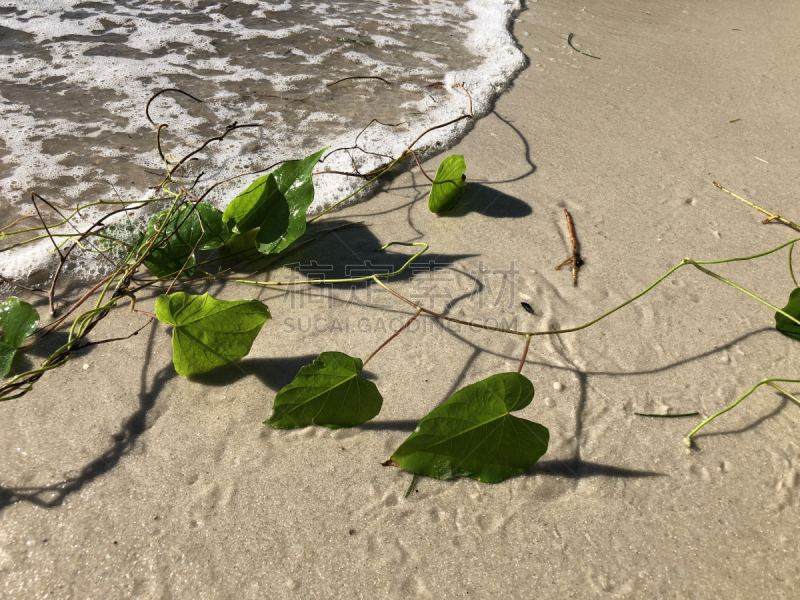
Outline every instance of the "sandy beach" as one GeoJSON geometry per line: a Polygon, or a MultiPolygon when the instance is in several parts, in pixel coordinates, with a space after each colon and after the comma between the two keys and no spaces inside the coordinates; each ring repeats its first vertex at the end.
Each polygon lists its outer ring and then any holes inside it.
{"type": "MultiPolygon", "coordinates": [[[[640,300],[584,331],[534,338],[522,373],[536,386],[536,397],[519,415],[550,429],[549,451],[532,470],[497,485],[421,478],[407,498],[411,473],[382,465],[429,411],[467,384],[517,368],[524,346],[520,337],[442,326],[424,316],[377,355],[364,371],[385,396],[377,419],[354,429],[277,431],[263,425],[277,392],[321,352],[333,349],[366,359],[414,310],[375,287],[317,286],[300,291],[215,284],[196,290],[222,298],[259,298],[273,313],[245,360],[198,377],[180,378],[172,366],[168,327],[157,324],[131,340],[94,347],[43,378],[29,395],[0,405],[0,590],[5,598],[790,598],[800,585],[796,548],[800,527],[800,405],[766,387],[703,430],[689,450],[682,439],[702,418],[646,419],[633,413],[715,413],[765,377],[799,378],[800,344],[776,331],[773,311],[688,265],[640,300]]],[[[290,256],[303,273],[343,278],[363,264],[400,266],[411,252],[377,252],[388,241],[428,242],[421,269],[388,282],[393,289],[453,318],[505,321],[527,331],[579,326],[640,292],[685,257],[707,260],[753,255],[792,239],[795,233],[714,187],[713,182],[797,223],[797,83],[800,79],[800,4],[787,1],[688,2],[531,0],[519,15],[512,30],[529,62],[491,112],[451,151],[466,156],[468,187],[455,211],[437,216],[427,210],[428,183],[415,169],[393,179],[370,201],[327,214],[312,230],[322,233],[350,221],[368,226],[334,231],[290,256]],[[563,209],[570,210],[584,261],[575,287],[569,269],[554,270],[572,251],[563,209]]],[[[793,288],[784,251],[755,261],[720,265],[713,270],[782,308],[793,288]]],[[[129,333],[144,323],[141,316],[122,310],[91,334],[98,339],[129,333]]],[[[433,173],[444,153],[422,165],[433,173]]],[[[290,267],[274,271],[274,278],[291,276],[290,267]]],[[[151,311],[153,300],[142,298],[138,306],[151,311]]]]}

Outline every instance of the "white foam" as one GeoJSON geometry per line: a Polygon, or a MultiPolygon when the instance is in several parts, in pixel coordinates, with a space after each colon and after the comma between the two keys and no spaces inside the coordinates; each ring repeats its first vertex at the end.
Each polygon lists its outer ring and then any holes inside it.
{"type": "MultiPolygon", "coordinates": [[[[64,77],[63,84],[85,90],[125,90],[105,104],[105,110],[126,122],[132,132],[143,125],[142,108],[154,89],[173,87],[175,77],[196,77],[195,73],[212,73],[214,81],[231,85],[243,82],[249,94],[251,82],[266,82],[278,93],[297,92],[299,84],[315,83],[314,94],[326,93],[325,85],[337,79],[336,72],[320,78],[317,71],[303,71],[303,65],[323,65],[331,57],[344,57],[371,74],[401,81],[400,89],[419,91],[419,85],[407,83],[409,77],[440,79],[448,64],[424,41],[414,41],[414,22],[453,32],[482,61],[473,68],[447,72],[443,80],[449,87],[458,82],[471,92],[475,117],[486,115],[493,100],[525,62],[509,31],[509,21],[519,8],[519,0],[470,0],[465,7],[451,0],[403,5],[403,19],[397,19],[397,4],[388,0],[368,0],[362,9],[342,10],[334,4],[248,0],[238,2],[256,7],[251,16],[263,19],[258,28],[242,19],[229,18],[212,6],[198,11],[195,1],[183,0],[184,8],[206,16],[207,23],[181,21],[179,11],[174,18],[147,19],[139,4],[132,8],[121,2],[113,3],[113,10],[79,18],[63,19],[65,10],[80,10],[81,0],[38,0],[19,2],[0,0],[1,7],[15,7],[25,13],[0,18],[0,25],[30,34],[53,57],[0,55],[0,82],[36,84],[53,77],[64,77]],[[324,25],[353,38],[360,34],[359,18],[368,18],[372,28],[382,33],[367,36],[384,54],[375,55],[355,45],[313,52],[298,48],[288,48],[301,62],[279,73],[240,64],[235,57],[219,55],[212,36],[223,33],[239,40],[312,36],[324,25]],[[109,44],[63,39],[64,36],[95,36],[98,31],[126,35],[125,46],[141,54],[133,57],[84,54],[88,50],[109,44]],[[271,23],[279,15],[289,15],[293,7],[319,16],[319,22],[271,23]],[[397,65],[386,61],[400,52],[416,61],[397,65]],[[153,57],[155,51],[179,44],[183,50],[153,57]]],[[[62,118],[49,118],[0,95],[0,116],[5,124],[0,134],[9,154],[4,160],[13,173],[0,182],[0,198],[15,198],[38,181],[67,176],[75,183],[63,189],[65,197],[79,198],[92,184],[83,167],[59,164],[69,153],[49,155],[42,152],[44,142],[64,136],[98,139],[94,156],[121,157],[125,153],[101,145],[102,123],[94,130],[62,118]]],[[[257,119],[269,123],[269,130],[249,130],[250,138],[219,146],[202,155],[206,181],[220,180],[246,170],[255,158],[262,165],[297,156],[296,148],[313,138],[315,148],[351,146],[357,130],[340,132],[347,120],[332,112],[295,110],[300,123],[288,123],[280,110],[261,110],[257,119]],[[333,140],[318,136],[321,124],[341,129],[333,140]]],[[[426,96],[401,102],[424,114],[407,117],[414,120],[401,128],[370,127],[359,137],[361,147],[396,157],[423,130],[466,113],[469,104],[463,91],[450,87],[435,103],[426,96]]],[[[157,120],[181,117],[170,129],[176,155],[191,146],[186,139],[204,124],[208,116],[189,116],[174,97],[162,96],[154,110],[157,120]]],[[[45,242],[0,255],[0,275],[18,279],[47,266],[53,256],[45,242]]],[[[354,191],[362,182],[358,179],[331,175],[315,176],[316,199],[309,212],[315,214],[354,191]]],[[[251,115],[237,103],[238,96],[221,90],[205,103],[220,122],[249,122],[251,115]]],[[[466,119],[450,127],[429,133],[420,145],[447,147],[470,126],[466,119]]],[[[244,180],[220,187],[213,200],[220,208],[248,183],[244,180]]],[[[353,166],[344,152],[327,159],[323,169],[349,171],[353,166]]],[[[159,168],[157,154],[130,157],[143,167],[159,168]]],[[[368,171],[386,160],[366,155],[359,156],[361,170],[368,171]]],[[[119,184],[119,194],[132,201],[132,191],[119,184]]],[[[93,255],[87,255],[86,274],[102,267],[89,266],[93,255]]],[[[286,53],[265,51],[279,61],[286,53]]],[[[103,176],[117,183],[113,171],[103,176]]]]}

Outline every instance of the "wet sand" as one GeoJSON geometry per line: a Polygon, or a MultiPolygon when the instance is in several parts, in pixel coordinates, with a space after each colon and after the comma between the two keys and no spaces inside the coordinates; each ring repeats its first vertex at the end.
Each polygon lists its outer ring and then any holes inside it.
{"type": "MultiPolygon", "coordinates": [[[[523,372],[536,385],[536,398],[520,415],[550,428],[550,449],[537,467],[500,485],[422,479],[407,499],[410,474],[381,464],[414,428],[418,420],[460,387],[517,366],[523,349],[520,338],[471,330],[443,330],[430,320],[397,338],[371,361],[366,371],[384,395],[384,409],[374,421],[352,430],[274,431],[262,425],[277,391],[320,352],[333,349],[366,358],[412,310],[374,289],[318,286],[302,293],[216,285],[204,289],[221,298],[257,297],[268,303],[273,315],[243,362],[191,380],[178,377],[171,364],[168,329],[160,325],[128,341],[96,347],[41,380],[33,394],[0,406],[5,430],[0,441],[0,588],[8,598],[269,598],[792,597],[800,581],[797,562],[800,406],[765,388],[700,433],[691,451],[681,441],[697,419],[646,419],[633,413],[715,413],[764,377],[796,377],[800,345],[774,331],[773,312],[741,293],[687,266],[636,303],[582,332],[534,338],[523,372]]],[[[458,209],[445,217],[427,212],[425,180],[416,171],[399,176],[371,200],[320,219],[319,232],[343,222],[364,221],[369,227],[336,231],[292,256],[306,271],[345,276],[346,265],[402,264],[408,252],[381,254],[375,250],[391,240],[431,243],[429,270],[393,280],[392,287],[456,318],[505,319],[523,329],[545,330],[582,324],[639,292],[685,257],[715,259],[754,254],[792,239],[792,232],[713,187],[712,180],[795,222],[798,157],[795,146],[798,5],[788,2],[606,2],[594,7],[571,0],[538,0],[521,13],[513,30],[531,64],[453,152],[465,154],[470,184],[458,209]],[[584,260],[576,288],[569,272],[554,270],[571,252],[563,209],[571,211],[584,260]],[[576,53],[566,43],[571,32],[576,46],[600,60],[576,53]]],[[[718,266],[714,270],[781,307],[793,288],[784,253],[758,261],[718,266]]],[[[122,310],[93,335],[103,337],[137,328],[142,318],[122,310]]],[[[441,156],[424,165],[434,172],[441,156]]]]}

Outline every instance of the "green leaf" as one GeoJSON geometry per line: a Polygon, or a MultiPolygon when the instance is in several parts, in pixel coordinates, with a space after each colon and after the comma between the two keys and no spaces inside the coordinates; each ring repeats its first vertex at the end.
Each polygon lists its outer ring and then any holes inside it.
{"type": "Polygon", "coordinates": [[[528,406],[534,395],[533,384],[525,377],[516,373],[501,373],[463,388],[421,420],[416,429],[384,464],[388,466],[397,466],[418,474],[444,480],[465,476],[487,483],[496,483],[527,470],[536,463],[547,450],[550,432],[544,426],[509,414],[528,406]]]}
{"type": "MultiPolygon", "coordinates": [[[[776,327],[781,333],[800,341],[800,325],[781,314],[776,312],[775,315],[776,323],[776,327]]],[[[790,295],[788,303],[782,310],[793,317],[800,320],[800,288],[795,288],[790,295]]]]}
{"type": "Polygon", "coordinates": [[[35,308],[30,304],[12,296],[0,304],[0,325],[4,333],[0,339],[0,375],[7,376],[10,371],[12,362],[17,350],[28,336],[32,334],[39,322],[39,315],[35,308]]]}
{"type": "Polygon", "coordinates": [[[255,339],[265,322],[271,318],[268,308],[260,301],[253,300],[225,301],[216,299],[207,294],[200,296],[180,292],[169,295],[162,295],[157,298],[155,307],[157,320],[174,327],[172,336],[173,362],[178,374],[186,376],[206,372],[233,361],[239,360],[248,354],[255,339]]]}
{"type": "MultiPolygon", "coordinates": [[[[257,179],[243,192],[234,199],[225,209],[222,218],[225,223],[230,223],[236,233],[245,233],[251,230],[267,225],[269,221],[277,221],[283,224],[283,229],[280,233],[284,233],[288,227],[288,220],[289,208],[285,197],[278,187],[274,172],[257,179]]],[[[274,223],[273,227],[277,228],[281,226],[274,223]]]]}
{"type": "Polygon", "coordinates": [[[313,170],[326,148],[302,160],[288,161],[275,171],[256,180],[229,204],[222,217],[225,223],[233,221],[235,229],[239,234],[260,227],[256,241],[259,251],[265,254],[280,252],[305,233],[306,227],[306,213],[314,198],[314,189],[312,179],[313,170]]]}
{"type": "Polygon", "coordinates": [[[428,206],[431,212],[438,213],[447,211],[453,208],[463,192],[466,184],[466,165],[463,155],[451,155],[444,159],[439,166],[429,195],[428,206]]]}
{"type": "Polygon", "coordinates": [[[371,420],[380,412],[383,399],[375,384],[360,377],[363,365],[361,360],[339,352],[323,352],[312,364],[302,367],[295,379],[278,393],[275,399],[272,416],[264,423],[280,429],[292,429],[315,425],[323,425],[332,429],[357,426],[371,420]]]}
{"type": "MultiPolygon", "coordinates": [[[[166,277],[179,271],[186,264],[187,268],[183,275],[189,276],[196,261],[193,255],[195,250],[208,250],[222,247],[231,236],[230,230],[223,222],[221,212],[209,204],[200,202],[194,207],[190,204],[183,204],[176,210],[162,230],[160,240],[166,240],[164,247],[157,247],[144,264],[158,277],[166,277]]],[[[146,236],[148,238],[158,231],[169,212],[169,208],[153,216],[148,225],[146,236]]]]}

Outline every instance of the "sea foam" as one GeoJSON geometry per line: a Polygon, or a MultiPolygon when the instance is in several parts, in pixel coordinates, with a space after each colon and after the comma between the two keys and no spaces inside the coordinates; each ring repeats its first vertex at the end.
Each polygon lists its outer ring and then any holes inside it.
{"type": "MultiPolygon", "coordinates": [[[[262,127],[240,130],[203,152],[178,175],[190,183],[203,172],[199,187],[284,160],[301,157],[326,145],[332,149],[352,147],[357,134],[374,118],[394,126],[372,123],[358,138],[360,148],[327,156],[319,170],[352,171],[354,164],[365,173],[403,151],[422,131],[469,112],[469,100],[457,84],[470,91],[474,115],[480,118],[525,62],[508,29],[519,4],[518,0],[422,1],[359,0],[323,2],[240,0],[222,5],[201,0],[87,3],[76,0],[42,0],[15,2],[0,0],[0,155],[0,203],[6,224],[26,211],[31,189],[62,205],[76,206],[102,198],[132,202],[151,195],[164,173],[155,145],[154,128],[145,120],[144,105],[156,90],[177,87],[203,100],[202,104],[176,93],[163,94],[153,102],[150,115],[158,123],[170,123],[162,135],[166,153],[182,156],[204,139],[220,133],[228,123],[260,123],[262,127]],[[329,84],[350,76],[379,76],[392,83],[363,79],[329,84]]],[[[55,257],[47,239],[0,255],[0,275],[21,279],[48,265],[55,257]]],[[[309,212],[317,213],[354,191],[364,181],[351,177],[318,174],[315,178],[315,201],[309,212]]],[[[471,124],[467,120],[429,133],[419,144],[432,152],[452,144],[471,124]]],[[[217,187],[207,199],[222,209],[255,175],[217,187]]],[[[91,253],[70,264],[70,273],[88,278],[108,268],[91,253]]],[[[86,225],[100,212],[88,211],[77,225],[86,225]]]]}

